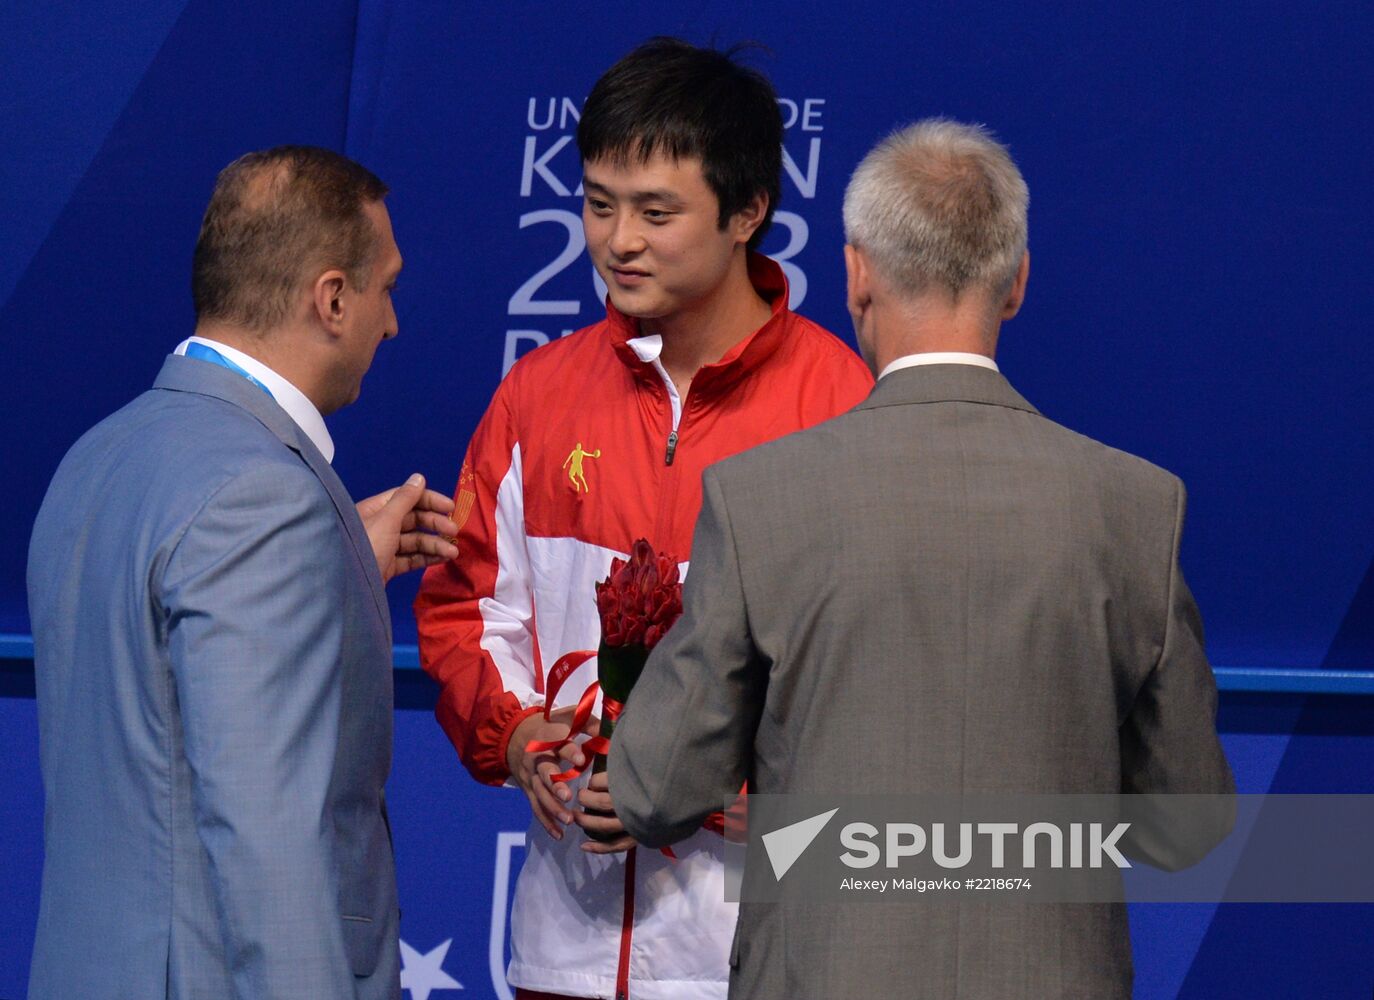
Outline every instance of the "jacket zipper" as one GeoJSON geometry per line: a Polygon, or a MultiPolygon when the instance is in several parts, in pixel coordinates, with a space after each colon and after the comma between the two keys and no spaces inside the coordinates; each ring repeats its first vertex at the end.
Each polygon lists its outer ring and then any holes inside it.
{"type": "Polygon", "coordinates": [[[631,848],[626,852],[624,904],[622,920],[621,943],[617,972],[615,996],[616,1000],[629,1000],[629,970],[635,907],[635,873],[637,848],[631,848]]]}
{"type": "MultiPolygon", "coordinates": [[[[629,1000],[630,953],[633,937],[635,903],[636,865],[637,848],[632,848],[626,853],[624,900],[620,947],[615,990],[615,1000],[629,1000]]],[[[670,482],[675,484],[675,473],[669,473],[669,480],[664,482],[659,500],[658,527],[661,538],[670,493],[675,496],[676,489],[669,489],[670,482]]],[[[684,409],[677,428],[671,429],[667,439],[665,454],[665,466],[672,467],[677,448],[681,423],[685,418],[686,399],[682,402],[684,409]]]]}

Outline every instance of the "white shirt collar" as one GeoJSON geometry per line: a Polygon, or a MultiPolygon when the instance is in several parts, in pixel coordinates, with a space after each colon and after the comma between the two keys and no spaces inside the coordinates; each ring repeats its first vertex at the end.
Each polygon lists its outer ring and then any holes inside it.
{"type": "Polygon", "coordinates": [[[627,344],[641,361],[652,364],[663,379],[668,392],[672,413],[672,424],[674,431],[678,428],[682,410],[682,402],[676,386],[661,362],[663,343],[662,336],[656,333],[626,340],[627,344]]]}
{"type": "Polygon", "coordinates": [[[177,346],[175,354],[183,356],[189,343],[199,343],[216,351],[264,384],[277,402],[314,444],[326,461],[332,463],[335,448],[322,416],[310,400],[293,384],[255,358],[220,342],[193,335],[177,346]]]}
{"type": "Polygon", "coordinates": [[[993,358],[978,354],[962,352],[927,352],[908,355],[898,358],[886,366],[879,375],[879,379],[895,371],[916,366],[936,364],[962,364],[982,367],[995,371],[1000,371],[993,358]]]}

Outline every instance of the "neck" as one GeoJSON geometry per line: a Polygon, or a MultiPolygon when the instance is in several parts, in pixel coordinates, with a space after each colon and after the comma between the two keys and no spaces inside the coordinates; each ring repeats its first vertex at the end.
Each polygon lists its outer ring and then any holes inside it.
{"type": "Polygon", "coordinates": [[[746,250],[741,246],[738,254],[732,261],[724,282],[703,300],[667,316],[640,321],[643,334],[660,334],[664,343],[660,361],[683,395],[692,378],[700,368],[718,362],[730,349],[763,326],[771,318],[772,310],[749,281],[746,250]]]}
{"type": "Polygon", "coordinates": [[[937,352],[962,352],[994,358],[1001,321],[982,298],[967,296],[955,301],[937,294],[914,300],[873,300],[865,318],[870,330],[870,341],[874,346],[875,374],[885,369],[891,362],[908,355],[937,352]]]}
{"type": "Polygon", "coordinates": [[[216,341],[250,356],[283,377],[303,393],[322,415],[328,415],[334,408],[328,408],[323,387],[315,373],[318,368],[308,348],[308,339],[289,326],[263,331],[247,328],[235,324],[212,320],[198,322],[194,331],[196,336],[216,341]]]}

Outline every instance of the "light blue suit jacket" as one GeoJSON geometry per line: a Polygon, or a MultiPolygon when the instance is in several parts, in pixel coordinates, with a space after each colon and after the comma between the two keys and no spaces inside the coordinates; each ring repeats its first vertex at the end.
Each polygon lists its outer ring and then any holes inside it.
{"type": "Polygon", "coordinates": [[[46,810],[42,896],[30,983],[30,1000],[289,998],[399,998],[396,888],[382,789],[390,767],[392,730],[391,634],[382,581],[357,511],[331,467],[282,408],[241,376],[202,360],[169,356],[154,387],[90,431],[72,448],[57,471],[34,527],[28,570],[46,810]]]}

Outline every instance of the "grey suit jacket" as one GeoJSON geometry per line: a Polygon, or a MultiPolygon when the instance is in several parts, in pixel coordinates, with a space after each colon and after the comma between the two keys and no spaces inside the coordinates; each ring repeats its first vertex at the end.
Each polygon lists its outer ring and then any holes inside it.
{"type": "MultiPolygon", "coordinates": [[[[1204,654],[1200,617],[1177,564],[1185,494],[1176,477],[1042,418],[996,371],[938,364],[890,373],[857,409],[814,428],[749,451],[707,470],[682,619],[653,654],[618,726],[609,764],[611,794],[628,831],[648,846],[674,841],[693,829],[747,778],[754,792],[818,794],[1228,792],[1234,787],[1214,729],[1216,687],[1204,654]]],[[[745,903],[741,909],[730,995],[741,997],[1109,998],[1130,996],[1132,973],[1124,906],[1027,904],[847,905],[745,903]]]]}
{"type": "Polygon", "coordinates": [[[392,754],[391,626],[375,558],[354,506],[329,464],[279,405],[239,375],[199,360],[168,357],[154,387],[87,433],[61,462],[37,519],[30,548],[28,587],[34,635],[41,766],[46,795],[44,870],[29,996],[37,1000],[399,997],[396,888],[382,793],[392,754]]]}

